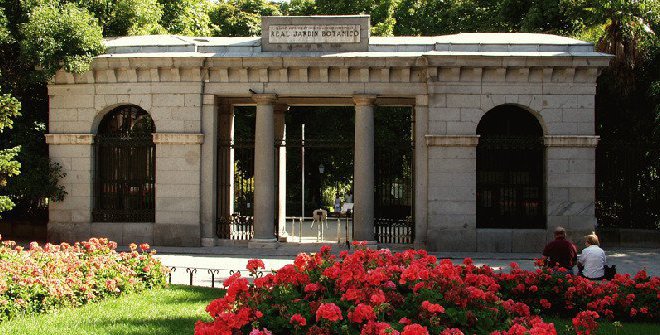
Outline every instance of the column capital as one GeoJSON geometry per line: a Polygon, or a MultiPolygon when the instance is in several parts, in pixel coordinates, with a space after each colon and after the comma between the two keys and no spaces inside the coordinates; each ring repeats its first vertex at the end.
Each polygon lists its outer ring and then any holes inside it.
{"type": "Polygon", "coordinates": [[[274,105],[277,99],[277,95],[275,94],[267,94],[263,93],[265,94],[254,94],[251,96],[252,100],[256,102],[258,106],[259,105],[274,105]]]}
{"type": "Polygon", "coordinates": [[[353,96],[353,100],[356,106],[373,106],[377,97],[376,95],[360,94],[358,94],[353,96]]]}

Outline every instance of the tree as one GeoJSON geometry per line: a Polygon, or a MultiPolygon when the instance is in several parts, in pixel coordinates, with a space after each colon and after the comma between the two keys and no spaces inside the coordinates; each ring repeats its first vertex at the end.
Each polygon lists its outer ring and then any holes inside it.
{"type": "Polygon", "coordinates": [[[284,16],[306,16],[315,15],[317,12],[316,4],[314,0],[292,0],[288,2],[285,1],[281,2],[281,10],[284,16]]]}
{"type": "Polygon", "coordinates": [[[394,17],[397,23],[394,29],[394,34],[398,36],[415,35],[432,36],[465,32],[499,32],[508,31],[506,23],[499,20],[499,1],[479,0],[446,0],[442,1],[432,0],[402,0],[394,12],[394,17]]]}
{"type": "Polygon", "coordinates": [[[60,68],[73,73],[81,73],[88,70],[93,57],[103,52],[104,48],[102,30],[98,25],[97,20],[87,11],[78,7],[74,4],[69,3],[61,6],[38,6],[32,10],[29,21],[22,26],[21,32],[24,38],[20,41],[23,55],[42,67],[45,78],[50,79],[60,68]]]}
{"type": "Polygon", "coordinates": [[[207,0],[157,0],[163,7],[163,14],[161,20],[161,24],[169,33],[174,34],[190,36],[209,36],[211,33],[211,21],[209,16],[209,12],[212,6],[211,2],[207,0]]]}
{"type": "Polygon", "coordinates": [[[394,15],[395,10],[399,4],[399,0],[316,0],[316,14],[321,15],[347,15],[368,14],[371,16],[372,34],[378,36],[392,36],[394,33],[394,27],[398,23],[394,15]]]}
{"type": "Polygon", "coordinates": [[[48,99],[46,83],[59,68],[74,72],[86,71],[93,57],[103,52],[102,29],[95,18],[85,8],[80,8],[74,3],[61,3],[53,0],[9,1],[0,0],[0,10],[3,14],[0,44],[0,84],[13,98],[3,94],[3,106],[16,106],[17,100],[21,102],[21,115],[16,114],[12,128],[7,127],[0,137],[0,145],[4,148],[21,148],[20,153],[17,149],[3,157],[10,157],[22,165],[22,174],[6,180],[7,184],[0,192],[4,196],[9,196],[16,205],[14,216],[31,216],[44,209],[45,199],[60,200],[66,195],[65,190],[56,183],[62,175],[59,166],[50,162],[48,158],[48,149],[44,140],[44,135],[48,118],[48,99]]]}
{"type": "Polygon", "coordinates": [[[262,0],[230,0],[218,2],[211,10],[210,15],[213,28],[213,36],[258,36],[261,32],[261,16],[277,16],[282,15],[278,6],[270,2],[262,0]]]}
{"type": "MultiPolygon", "coordinates": [[[[18,146],[10,149],[0,149],[0,187],[6,186],[7,178],[19,174],[21,165],[15,159],[20,149],[18,146]]],[[[20,115],[20,103],[17,99],[6,93],[2,94],[2,89],[0,86],[0,132],[3,132],[5,128],[11,128],[13,125],[13,118],[20,115]]],[[[7,26],[7,21],[4,10],[0,9],[0,44],[9,40],[10,36],[7,26]]],[[[4,212],[13,208],[15,204],[10,197],[6,196],[0,195],[0,213],[4,212]]]]}
{"type": "Polygon", "coordinates": [[[137,35],[156,34],[165,33],[165,29],[159,23],[163,15],[163,6],[156,0],[76,0],[75,2],[79,7],[86,8],[92,15],[98,19],[100,24],[103,28],[103,32],[104,36],[116,36],[137,35]]]}
{"type": "MultiPolygon", "coordinates": [[[[8,177],[14,176],[20,173],[21,164],[17,161],[15,159],[20,151],[20,146],[8,149],[0,149],[0,187],[6,186],[8,177]]],[[[11,128],[13,124],[12,118],[17,117],[20,113],[20,102],[15,98],[8,94],[4,94],[0,93],[0,133],[6,128],[11,128]]],[[[0,213],[12,209],[15,205],[9,196],[0,195],[0,213]]],[[[0,38],[4,38],[1,34],[0,38]]],[[[0,88],[0,92],[2,92],[1,87],[0,88]]]]}

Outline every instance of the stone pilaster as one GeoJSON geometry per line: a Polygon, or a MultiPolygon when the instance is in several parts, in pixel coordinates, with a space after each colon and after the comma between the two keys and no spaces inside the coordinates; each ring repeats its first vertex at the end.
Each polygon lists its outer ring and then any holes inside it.
{"type": "Polygon", "coordinates": [[[217,182],[217,132],[218,128],[217,124],[218,114],[216,109],[215,98],[213,95],[203,95],[202,99],[202,131],[206,139],[202,145],[201,160],[201,178],[204,182],[200,183],[201,201],[201,246],[214,246],[216,238],[215,229],[216,210],[217,182]]]}
{"type": "Polygon", "coordinates": [[[251,97],[257,103],[256,116],[255,143],[254,176],[255,187],[254,196],[254,236],[248,246],[252,248],[267,247],[277,247],[274,231],[275,216],[275,175],[274,171],[275,161],[274,137],[275,139],[274,114],[274,106],[277,96],[273,94],[255,94],[251,97]]]}
{"type": "Polygon", "coordinates": [[[60,180],[60,185],[64,186],[69,194],[63,201],[51,202],[49,208],[48,240],[55,242],[71,242],[85,240],[91,237],[91,215],[93,207],[94,151],[94,134],[46,134],[46,142],[49,146],[50,159],[62,167],[62,172],[66,173],[66,177],[60,180]]]}
{"type": "Polygon", "coordinates": [[[427,218],[428,188],[428,166],[427,162],[428,152],[425,136],[428,130],[428,95],[420,95],[416,97],[414,109],[414,137],[415,145],[414,164],[415,206],[414,210],[415,226],[415,231],[414,248],[425,248],[427,241],[428,222],[427,218]]]}
{"type": "Polygon", "coordinates": [[[593,231],[596,223],[595,214],[595,149],[599,136],[553,135],[544,137],[544,141],[547,148],[546,154],[547,188],[547,235],[549,236],[556,226],[562,226],[566,228],[570,237],[575,241],[579,241],[584,235],[593,231]]]}
{"type": "Polygon", "coordinates": [[[201,242],[202,227],[200,217],[201,196],[200,192],[201,168],[201,150],[205,135],[196,133],[153,133],[153,140],[156,145],[156,221],[153,227],[154,244],[160,246],[199,246],[201,242]]]}
{"type": "Polygon", "coordinates": [[[476,228],[476,149],[479,137],[478,135],[426,135],[426,143],[428,150],[428,215],[429,225],[427,245],[430,250],[449,251],[472,251],[476,250],[477,233],[476,228]]]}
{"type": "Polygon", "coordinates": [[[364,241],[375,244],[374,237],[374,104],[376,97],[375,95],[354,95],[355,111],[355,148],[354,171],[354,240],[360,241],[364,241]]]}

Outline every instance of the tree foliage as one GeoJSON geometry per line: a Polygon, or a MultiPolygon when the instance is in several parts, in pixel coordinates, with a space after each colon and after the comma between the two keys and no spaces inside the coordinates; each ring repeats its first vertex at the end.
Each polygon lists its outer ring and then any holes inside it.
{"type": "Polygon", "coordinates": [[[93,57],[103,52],[104,48],[102,41],[102,30],[98,25],[97,20],[87,11],[70,2],[61,6],[49,5],[37,6],[31,11],[29,21],[22,26],[21,32],[24,37],[20,43],[23,50],[23,55],[42,67],[46,79],[52,77],[58,69],[62,68],[68,72],[81,73],[88,70],[93,57]]]}
{"type": "MultiPolygon", "coordinates": [[[[17,161],[15,159],[21,149],[18,145],[17,147],[6,149],[0,149],[0,187],[6,186],[8,177],[19,175],[21,164],[17,161]]],[[[2,94],[2,90],[0,86],[0,133],[6,128],[10,128],[14,125],[12,119],[20,115],[20,102],[15,98],[8,94],[2,94]]],[[[12,209],[15,205],[9,196],[0,195],[0,213],[12,209]]]]}
{"type": "Polygon", "coordinates": [[[211,31],[209,12],[211,6],[211,2],[207,0],[157,0],[163,7],[163,14],[161,20],[161,24],[168,32],[172,34],[194,36],[209,36],[211,31]]]}
{"type": "Polygon", "coordinates": [[[214,36],[258,36],[261,32],[261,16],[277,16],[282,15],[279,5],[262,0],[229,0],[227,1],[221,1],[211,8],[211,13],[210,13],[214,36]]]}
{"type": "MultiPolygon", "coordinates": [[[[22,174],[7,180],[7,185],[0,193],[10,195],[18,207],[33,208],[44,198],[61,199],[66,192],[56,184],[61,173],[56,165],[50,163],[43,135],[47,131],[48,109],[47,82],[59,68],[76,73],[86,71],[93,57],[103,52],[102,37],[129,35],[158,34],[164,33],[195,36],[258,36],[261,31],[261,16],[371,14],[371,35],[376,36],[426,36],[473,32],[521,32],[548,33],[570,36],[594,42],[598,50],[617,56],[599,79],[596,100],[597,132],[603,139],[626,138],[632,141],[660,141],[660,43],[657,35],[660,28],[660,1],[654,0],[295,0],[279,2],[262,0],[0,0],[0,83],[7,93],[0,95],[3,106],[16,106],[17,100],[22,103],[21,115],[10,112],[0,117],[4,125],[14,124],[0,135],[0,148],[21,148],[21,152],[8,152],[3,158],[23,164],[22,174]]],[[[658,203],[658,181],[660,158],[648,156],[634,184],[645,185],[629,192],[640,196],[634,200],[639,203],[658,203]]],[[[617,180],[608,186],[614,193],[628,181],[617,180]]],[[[15,107],[3,107],[3,113],[15,107]]]]}
{"type": "Polygon", "coordinates": [[[165,29],[160,24],[163,14],[163,5],[156,0],[76,0],[75,3],[79,6],[86,9],[96,18],[103,29],[103,36],[109,36],[144,35],[166,33],[165,29]]]}

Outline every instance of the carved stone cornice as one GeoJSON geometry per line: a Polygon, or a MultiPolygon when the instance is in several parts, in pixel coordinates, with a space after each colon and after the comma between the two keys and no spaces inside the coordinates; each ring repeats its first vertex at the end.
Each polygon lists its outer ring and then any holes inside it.
{"type": "Polygon", "coordinates": [[[159,144],[175,144],[179,145],[190,144],[202,144],[204,141],[204,134],[179,133],[152,133],[154,143],[159,144]]]}
{"type": "Polygon", "coordinates": [[[94,143],[95,134],[45,134],[46,143],[50,145],[90,145],[94,143]]]}
{"type": "Polygon", "coordinates": [[[549,136],[544,136],[544,145],[548,147],[583,147],[594,148],[597,146],[600,136],[586,136],[564,135],[551,135],[549,136]]]}
{"type": "Polygon", "coordinates": [[[479,140],[480,135],[425,135],[427,146],[450,147],[477,147],[479,140]]]}

